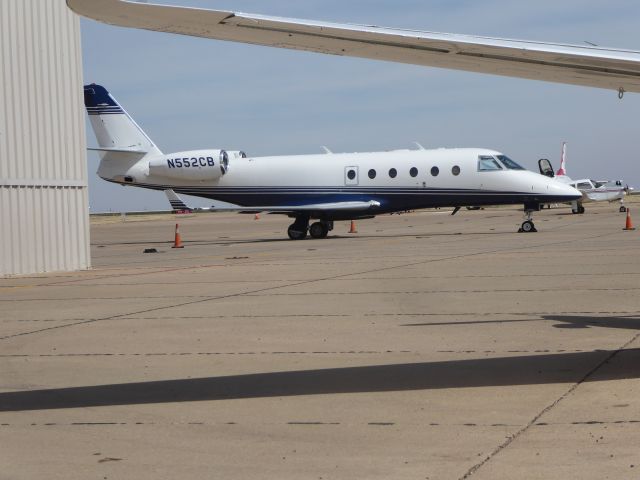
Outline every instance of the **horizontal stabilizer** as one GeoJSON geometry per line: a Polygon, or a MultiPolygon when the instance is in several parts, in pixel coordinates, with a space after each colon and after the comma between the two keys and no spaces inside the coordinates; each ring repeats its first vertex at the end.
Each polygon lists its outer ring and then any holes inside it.
{"type": "Polygon", "coordinates": [[[148,152],[141,150],[134,150],[114,148],[97,148],[91,147],[86,150],[93,151],[103,152],[118,153],[133,154],[142,155],[146,155],[148,152]]]}

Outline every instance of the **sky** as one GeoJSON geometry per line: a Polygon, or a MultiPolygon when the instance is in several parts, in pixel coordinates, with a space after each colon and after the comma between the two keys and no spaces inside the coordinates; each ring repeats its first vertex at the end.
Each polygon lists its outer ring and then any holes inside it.
{"type": "MultiPolygon", "coordinates": [[[[504,152],[530,170],[537,170],[537,159],[549,158],[557,169],[563,140],[568,143],[567,172],[572,178],[619,179],[640,188],[640,94],[628,94],[620,101],[614,91],[360,59],[330,56],[115,27],[81,19],[85,83],[102,83],[165,153],[203,148],[242,150],[253,156],[319,153],[323,144],[335,152],[372,151],[411,148],[416,140],[427,148],[452,147],[483,147],[504,152]]],[[[323,0],[176,0],[162,3],[299,18],[507,38],[579,44],[590,42],[601,46],[640,50],[640,3],[636,0],[537,0],[323,0]]],[[[93,212],[152,210],[169,208],[164,193],[110,184],[97,178],[98,155],[88,154],[90,207],[93,212]]],[[[87,120],[87,142],[92,147],[97,143],[87,120]]],[[[193,205],[208,206],[211,200],[187,198],[193,205]]]]}

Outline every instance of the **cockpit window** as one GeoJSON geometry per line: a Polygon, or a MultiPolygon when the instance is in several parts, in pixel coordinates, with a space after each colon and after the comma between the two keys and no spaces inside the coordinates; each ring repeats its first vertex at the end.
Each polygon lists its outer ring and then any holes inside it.
{"type": "Polygon", "coordinates": [[[499,162],[495,158],[491,156],[480,156],[478,163],[478,171],[494,171],[503,169],[499,162]]]}
{"type": "Polygon", "coordinates": [[[578,182],[577,187],[580,190],[587,190],[592,189],[592,185],[590,183],[586,182],[578,182]]]}
{"type": "Polygon", "coordinates": [[[512,160],[508,157],[504,155],[497,155],[497,157],[503,164],[507,169],[514,170],[525,170],[524,168],[514,161],[512,160]]]}

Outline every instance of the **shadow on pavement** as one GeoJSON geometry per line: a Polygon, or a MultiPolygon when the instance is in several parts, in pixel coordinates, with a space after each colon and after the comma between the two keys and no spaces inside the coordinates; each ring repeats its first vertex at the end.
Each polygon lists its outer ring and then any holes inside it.
{"type": "Polygon", "coordinates": [[[520,319],[492,320],[481,320],[454,322],[441,322],[423,323],[405,324],[400,326],[407,327],[451,326],[516,323],[547,321],[553,321],[562,322],[553,326],[557,328],[582,328],[597,327],[636,330],[640,330],[640,314],[634,314],[623,316],[586,316],[564,315],[542,315],[538,318],[520,319]]]}
{"type": "Polygon", "coordinates": [[[623,361],[599,370],[595,380],[640,378],[640,369],[636,368],[640,358],[640,348],[621,351],[597,351],[574,353],[563,353],[420,363],[398,364],[252,374],[91,386],[0,393],[0,411],[15,411],[184,402],[311,395],[388,392],[496,386],[530,385],[577,382],[597,366],[614,355],[623,361]]]}

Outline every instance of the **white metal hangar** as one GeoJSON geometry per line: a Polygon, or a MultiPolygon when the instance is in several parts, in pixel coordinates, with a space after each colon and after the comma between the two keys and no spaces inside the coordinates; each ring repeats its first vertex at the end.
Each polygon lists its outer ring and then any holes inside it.
{"type": "Polygon", "coordinates": [[[90,267],[86,150],[82,89],[82,67],[79,18],[67,8],[64,0],[0,0],[0,7],[0,151],[0,275],[8,275],[85,269],[90,267]]]}

